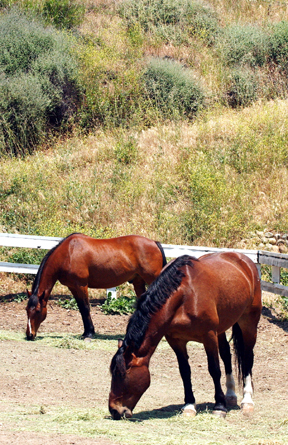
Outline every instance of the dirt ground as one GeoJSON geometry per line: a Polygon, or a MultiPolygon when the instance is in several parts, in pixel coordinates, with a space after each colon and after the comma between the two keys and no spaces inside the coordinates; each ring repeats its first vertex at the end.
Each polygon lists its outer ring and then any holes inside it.
{"type": "MultiPolygon", "coordinates": [[[[94,377],[95,371],[95,357],[84,350],[74,351],[70,349],[60,351],[56,348],[49,348],[49,357],[47,357],[47,348],[41,347],[41,342],[19,342],[16,351],[14,342],[4,340],[0,342],[0,401],[0,409],[7,410],[12,406],[15,408],[26,401],[28,405],[32,403],[44,406],[56,406],[60,399],[68,405],[83,407],[94,407],[97,403],[103,404],[103,394],[108,395],[110,381],[109,368],[112,352],[97,351],[97,359],[107,371],[95,385],[94,377]],[[85,364],[86,375],[83,381],[78,379],[71,369],[71,356],[76,364],[85,364]],[[29,382],[19,372],[24,369],[31,375],[33,381],[29,382]],[[61,377],[65,371],[69,373],[69,384],[65,385],[61,377]]],[[[286,408],[288,385],[288,322],[281,321],[269,302],[270,295],[265,295],[268,302],[264,307],[259,327],[258,341],[255,350],[254,380],[255,388],[255,401],[258,405],[266,403],[267,397],[271,401],[272,392],[277,415],[287,420],[286,408]]],[[[0,444],[35,445],[79,444],[84,445],[115,445],[119,442],[101,438],[80,437],[75,435],[51,433],[45,434],[14,429],[0,422],[0,444]]],[[[183,401],[183,390],[163,391],[163,379],[179,379],[176,360],[171,364],[171,350],[156,351],[151,372],[154,385],[149,394],[149,402],[155,410],[176,402],[180,407],[183,401]],[[159,385],[154,384],[159,377],[159,385]]],[[[17,303],[13,300],[14,295],[23,290],[23,283],[16,283],[2,275],[0,279],[0,330],[25,333],[26,324],[25,301],[17,303]]],[[[40,328],[38,335],[44,337],[49,333],[61,333],[82,334],[83,330],[82,320],[78,311],[66,310],[57,305],[57,298],[49,300],[48,313],[47,318],[40,328]]],[[[102,313],[100,308],[101,300],[92,299],[91,311],[97,337],[114,340],[116,349],[116,338],[124,335],[129,316],[107,316],[102,313]]],[[[202,348],[194,348],[188,353],[196,367],[196,372],[193,378],[193,387],[198,389],[200,401],[207,385],[212,388],[205,355],[202,348]]],[[[139,402],[139,410],[146,408],[145,402],[139,402]]],[[[213,402],[213,392],[211,392],[211,402],[213,402]]]]}

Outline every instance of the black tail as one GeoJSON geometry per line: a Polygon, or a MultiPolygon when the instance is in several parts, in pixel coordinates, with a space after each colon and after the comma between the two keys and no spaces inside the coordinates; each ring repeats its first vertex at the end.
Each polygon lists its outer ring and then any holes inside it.
{"type": "Polygon", "coordinates": [[[159,249],[162,255],[163,263],[162,262],[162,267],[163,267],[167,264],[167,260],[162,246],[160,242],[156,241],[155,242],[159,249]]]}
{"type": "Polygon", "coordinates": [[[244,344],[242,332],[240,327],[238,323],[235,323],[232,328],[232,337],[234,345],[235,356],[235,360],[238,368],[238,380],[239,384],[244,381],[242,380],[245,376],[244,366],[245,366],[244,348],[244,344]]]}

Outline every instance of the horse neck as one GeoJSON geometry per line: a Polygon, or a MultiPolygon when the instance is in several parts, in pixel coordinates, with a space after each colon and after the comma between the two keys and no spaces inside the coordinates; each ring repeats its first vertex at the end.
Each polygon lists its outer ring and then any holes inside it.
{"type": "Polygon", "coordinates": [[[159,343],[165,334],[165,330],[164,326],[157,322],[156,316],[152,317],[148,328],[146,332],[143,340],[141,345],[135,355],[141,357],[146,357],[147,361],[147,365],[148,365],[151,357],[155,351],[159,343]]]}
{"type": "Polygon", "coordinates": [[[40,276],[37,294],[42,295],[44,291],[46,296],[43,298],[47,301],[53,288],[58,278],[57,270],[53,261],[50,256],[44,265],[43,269],[40,276]]]}

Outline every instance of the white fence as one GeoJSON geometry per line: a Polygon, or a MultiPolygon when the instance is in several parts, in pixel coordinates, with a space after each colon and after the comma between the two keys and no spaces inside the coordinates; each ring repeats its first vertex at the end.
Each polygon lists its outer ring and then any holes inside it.
{"type": "MultiPolygon", "coordinates": [[[[280,284],[280,276],[281,268],[288,269],[288,255],[277,253],[253,250],[224,249],[205,247],[173,245],[162,244],[166,257],[173,258],[186,254],[191,255],[197,258],[208,253],[223,251],[234,251],[241,252],[248,256],[257,266],[261,276],[261,264],[267,265],[272,267],[272,283],[261,281],[261,285],[262,289],[273,293],[288,297],[288,287],[280,284]]],[[[0,246],[25,248],[50,249],[57,245],[62,238],[12,234],[0,233],[0,246]]],[[[37,265],[31,265],[14,263],[0,262],[0,272],[6,272],[30,274],[36,274],[39,266],[37,265]]],[[[110,291],[115,298],[116,294],[116,288],[107,289],[107,296],[110,291]]]]}

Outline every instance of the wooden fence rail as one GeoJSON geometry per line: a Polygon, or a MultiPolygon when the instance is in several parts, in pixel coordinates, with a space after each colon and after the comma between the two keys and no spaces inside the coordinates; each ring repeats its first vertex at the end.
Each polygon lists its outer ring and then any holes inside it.
{"type": "MultiPolygon", "coordinates": [[[[261,264],[271,266],[272,270],[272,283],[260,280],[262,289],[273,293],[288,297],[288,286],[280,285],[281,268],[288,269],[288,255],[256,250],[224,249],[208,247],[190,246],[174,245],[162,244],[165,254],[169,258],[174,258],[186,254],[193,256],[197,258],[208,253],[223,251],[235,251],[245,253],[257,266],[261,277],[261,264]]],[[[15,234],[0,233],[0,246],[9,247],[46,249],[49,250],[59,243],[63,239],[58,237],[51,237],[15,234]]],[[[24,264],[16,263],[0,262],[0,272],[6,272],[30,274],[36,274],[38,269],[39,265],[24,264]]],[[[116,295],[116,288],[107,289],[107,296],[110,292],[114,298],[116,295]]]]}

